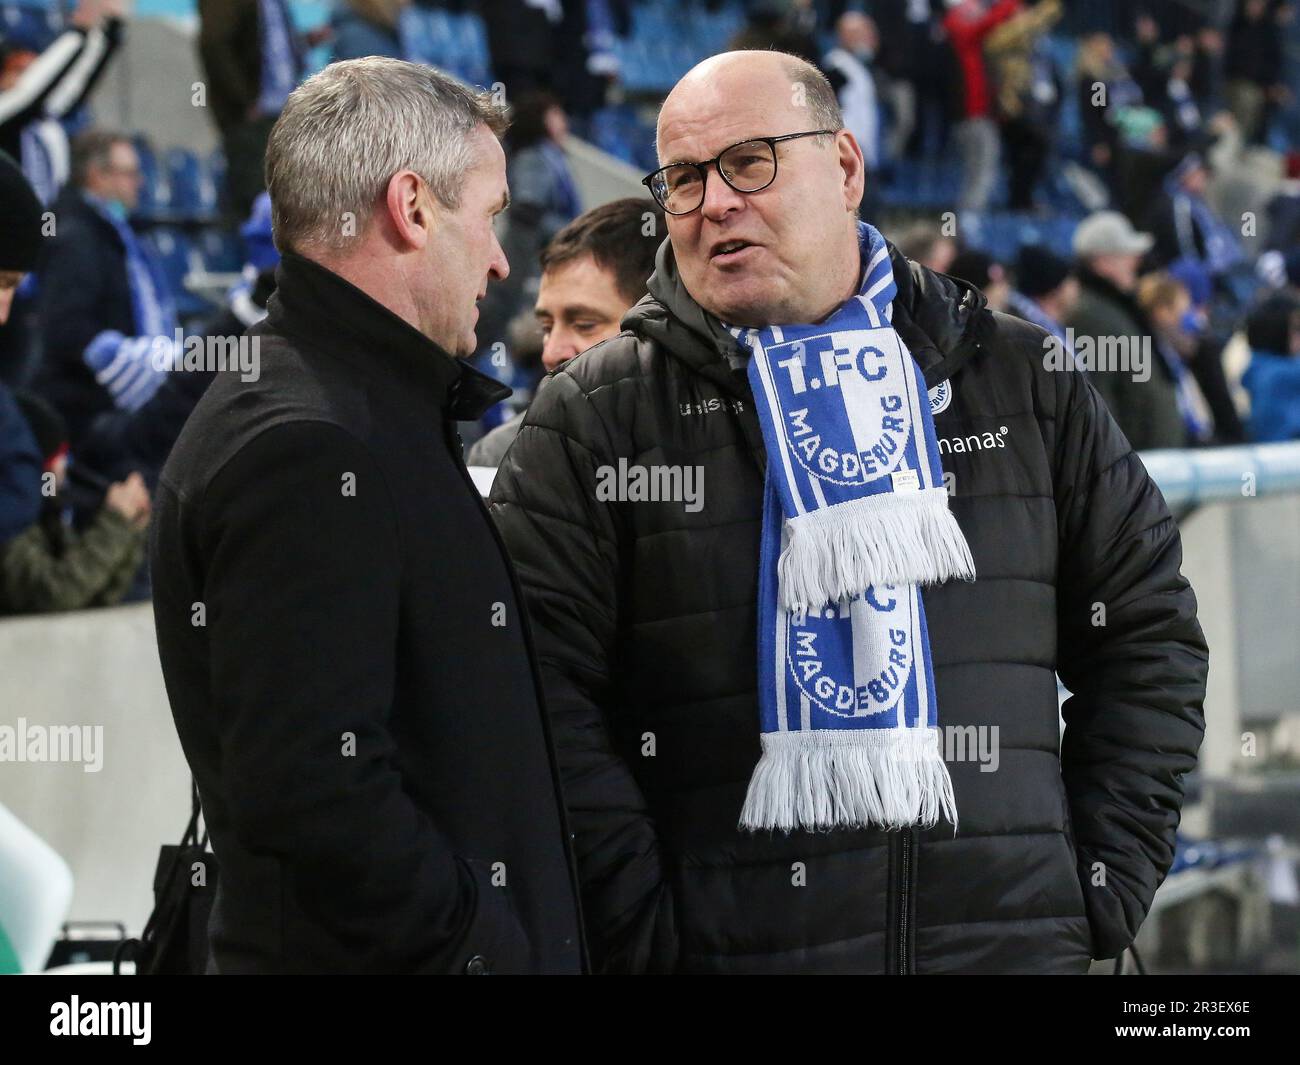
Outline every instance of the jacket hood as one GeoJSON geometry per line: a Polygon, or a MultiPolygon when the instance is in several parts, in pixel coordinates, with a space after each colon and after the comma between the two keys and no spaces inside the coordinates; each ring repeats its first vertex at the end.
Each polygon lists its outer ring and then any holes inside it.
{"type": "MultiPolygon", "coordinates": [[[[951,377],[969,360],[993,328],[992,314],[987,309],[985,296],[971,284],[930,270],[902,256],[892,243],[888,243],[898,293],[894,302],[893,325],[924,372],[927,388],[951,377]]],[[[647,284],[648,293],[624,315],[622,328],[662,345],[670,354],[733,394],[743,394],[745,373],[733,367],[729,359],[738,354],[745,360],[749,354],[716,317],[699,305],[687,290],[678,271],[670,240],[665,239],[656,255],[656,267],[647,284]]]]}

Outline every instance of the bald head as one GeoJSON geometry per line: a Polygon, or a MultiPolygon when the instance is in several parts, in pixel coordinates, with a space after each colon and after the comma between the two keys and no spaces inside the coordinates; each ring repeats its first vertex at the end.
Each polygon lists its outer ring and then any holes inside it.
{"type": "Polygon", "coordinates": [[[688,117],[712,105],[728,106],[759,92],[765,103],[781,108],[790,120],[813,119],[808,128],[840,129],[844,123],[837,99],[827,79],[816,67],[796,55],[772,50],[743,50],[722,53],[706,58],[686,73],[669,93],[661,109],[657,126],[657,145],[661,162],[674,161],[663,158],[661,133],[667,116],[671,120],[680,114],[688,117]]]}
{"type": "Polygon", "coordinates": [[[843,123],[836,98],[824,76],[808,62],[787,53],[754,50],[724,53],[708,58],[690,70],[669,93],[658,118],[657,149],[661,165],[707,162],[731,147],[753,142],[754,151],[740,153],[742,158],[774,152],[777,172],[769,185],[745,194],[722,181],[715,164],[708,167],[701,206],[685,214],[668,216],[667,226],[681,279],[696,302],[729,324],[755,326],[816,322],[854,293],[860,272],[855,213],[862,198],[865,174],[861,150],[843,123]],[[817,132],[823,133],[766,145],[762,139],[817,132]]]}

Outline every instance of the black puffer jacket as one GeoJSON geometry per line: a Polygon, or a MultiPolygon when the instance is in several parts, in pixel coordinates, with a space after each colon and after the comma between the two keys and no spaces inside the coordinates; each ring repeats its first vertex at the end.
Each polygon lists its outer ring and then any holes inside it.
{"type": "Polygon", "coordinates": [[[935,420],[953,508],[973,552],[979,579],[924,590],[941,725],[997,727],[996,772],[970,760],[950,762],[961,826],[927,830],[746,834],[736,824],[759,747],[756,702],[756,596],[764,453],[745,373],[728,365],[733,339],[686,294],[666,243],[646,297],[628,313],[622,333],[566,365],[540,393],[497,477],[492,504],[529,599],[574,829],[594,962],[604,970],[938,972],[1078,972],[1131,942],[1171,861],[1183,785],[1202,738],[1207,653],[1192,591],[1180,573],[1180,537],[1158,490],[1083,375],[1045,370],[1042,329],[985,309],[977,291],[893,255],[899,290],[893,320],[933,387],[946,380],[953,394],[935,420]],[[703,466],[704,507],[691,513],[679,502],[600,503],[595,488],[598,467],[628,464],[703,466]],[[1060,744],[1055,669],[1073,692],[1060,744]]]}

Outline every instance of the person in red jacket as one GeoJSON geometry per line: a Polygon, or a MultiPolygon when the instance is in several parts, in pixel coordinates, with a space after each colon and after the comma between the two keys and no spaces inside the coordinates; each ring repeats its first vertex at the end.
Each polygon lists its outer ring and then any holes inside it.
{"type": "Polygon", "coordinates": [[[1021,0],[999,0],[991,5],[979,0],[949,0],[950,9],[942,21],[960,68],[961,116],[954,129],[962,161],[962,180],[958,206],[961,210],[980,211],[986,209],[996,178],[999,154],[999,138],[996,124],[992,116],[993,96],[983,52],[985,39],[994,28],[1022,10],[1021,0]]]}

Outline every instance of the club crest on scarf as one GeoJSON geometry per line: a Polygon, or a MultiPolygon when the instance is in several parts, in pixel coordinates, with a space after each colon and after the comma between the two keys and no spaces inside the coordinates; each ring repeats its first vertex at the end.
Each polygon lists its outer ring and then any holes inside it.
{"type": "Polygon", "coordinates": [[[844,486],[863,485],[891,474],[902,465],[914,470],[919,462],[914,449],[909,460],[907,446],[912,439],[909,396],[909,361],[890,327],[829,333],[767,348],[768,361],[780,371],[773,375],[775,397],[789,449],[810,477],[826,484],[844,486]],[[843,403],[812,403],[812,394],[823,389],[839,391],[843,403]]]}
{"type": "Polygon", "coordinates": [[[916,609],[914,589],[872,588],[860,595],[810,611],[801,610],[786,615],[787,708],[791,708],[791,695],[797,695],[799,715],[829,714],[848,719],[876,718],[875,727],[889,727],[896,724],[914,725],[919,703],[913,676],[916,609]],[[847,660],[838,652],[845,644],[845,631],[858,633],[858,642],[867,653],[863,661],[847,660]]]}
{"type": "Polygon", "coordinates": [[[955,577],[974,579],[974,565],[963,534],[948,508],[929,395],[920,369],[891,323],[896,289],[887,244],[872,227],[858,223],[864,269],[859,293],[821,324],[730,330],[751,352],[748,369],[768,459],[759,573],[759,701],[762,755],[751,780],[739,823],[748,829],[934,825],[941,815],[957,824],[952,784],[938,744],[938,711],[921,586],[955,577]]]}

